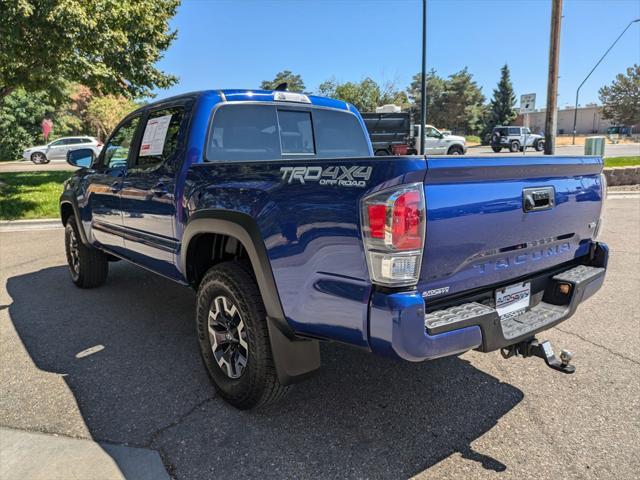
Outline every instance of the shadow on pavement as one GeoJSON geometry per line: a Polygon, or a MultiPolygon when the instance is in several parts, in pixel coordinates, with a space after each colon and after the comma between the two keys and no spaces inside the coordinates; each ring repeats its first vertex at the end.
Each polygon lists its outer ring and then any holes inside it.
{"type": "Polygon", "coordinates": [[[263,412],[240,412],[228,406],[215,395],[200,360],[193,325],[195,295],[190,290],[138,268],[120,262],[112,265],[107,284],[99,289],[81,291],[71,284],[66,267],[55,267],[8,279],[7,287],[13,302],[9,309],[11,319],[34,363],[42,370],[63,374],[77,401],[81,414],[94,439],[159,449],[168,468],[177,478],[298,477],[340,477],[399,478],[415,475],[456,452],[490,470],[501,471],[507,468],[501,461],[473,450],[471,443],[493,427],[498,420],[522,400],[524,394],[456,357],[418,364],[389,360],[335,344],[323,345],[323,368],[316,377],[300,385],[283,401],[263,412]]]}

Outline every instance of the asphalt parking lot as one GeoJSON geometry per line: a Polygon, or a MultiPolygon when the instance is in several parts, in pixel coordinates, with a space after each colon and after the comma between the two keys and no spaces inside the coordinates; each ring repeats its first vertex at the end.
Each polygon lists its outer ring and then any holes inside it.
{"type": "Polygon", "coordinates": [[[633,195],[609,199],[603,238],[613,251],[605,287],[581,307],[574,317],[543,335],[559,347],[574,351],[577,374],[569,376],[548,369],[540,359],[502,359],[498,353],[471,353],[417,365],[389,360],[338,345],[323,345],[323,368],[317,376],[296,388],[285,400],[265,412],[239,412],[218,399],[200,363],[193,326],[194,295],[190,290],[123,262],[113,264],[106,286],[85,292],[71,285],[65,264],[62,229],[0,232],[1,289],[0,294],[0,427],[47,433],[158,450],[170,475],[178,479],[225,478],[499,478],[510,479],[537,478],[636,478],[640,467],[640,317],[637,293],[640,288],[640,197],[633,195]]]}

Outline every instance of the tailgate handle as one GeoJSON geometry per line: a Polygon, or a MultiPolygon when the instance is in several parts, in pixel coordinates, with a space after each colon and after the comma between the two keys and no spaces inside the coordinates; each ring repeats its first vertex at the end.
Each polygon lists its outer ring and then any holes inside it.
{"type": "Polygon", "coordinates": [[[552,208],[555,202],[555,192],[554,187],[542,187],[538,188],[524,188],[522,194],[524,212],[528,212],[546,210],[552,208]]]}

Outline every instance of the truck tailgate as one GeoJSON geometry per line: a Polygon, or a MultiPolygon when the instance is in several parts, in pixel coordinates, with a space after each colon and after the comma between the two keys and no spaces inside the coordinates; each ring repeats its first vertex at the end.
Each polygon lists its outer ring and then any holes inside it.
{"type": "Polygon", "coordinates": [[[561,264],[588,253],[589,241],[594,235],[602,204],[602,160],[598,157],[523,157],[483,158],[466,157],[437,159],[429,158],[425,186],[427,217],[425,250],[418,289],[425,298],[436,299],[460,292],[498,284],[561,264]],[[545,205],[545,195],[549,195],[549,205],[545,205]],[[525,209],[525,197],[530,198],[525,209]]]}

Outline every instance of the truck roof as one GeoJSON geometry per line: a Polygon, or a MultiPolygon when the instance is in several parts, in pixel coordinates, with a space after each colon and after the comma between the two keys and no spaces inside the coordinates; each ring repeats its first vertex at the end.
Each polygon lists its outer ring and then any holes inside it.
{"type": "MultiPolygon", "coordinates": [[[[212,89],[210,90],[196,91],[179,95],[149,103],[145,107],[147,107],[172,101],[186,97],[198,97],[208,94],[217,94],[222,96],[227,102],[256,101],[274,101],[274,94],[277,92],[273,90],[249,89],[212,89]]],[[[343,110],[349,110],[348,104],[343,101],[326,97],[304,94],[309,100],[311,105],[331,108],[343,110]]],[[[292,92],[282,92],[285,93],[294,93],[292,92]]]]}

